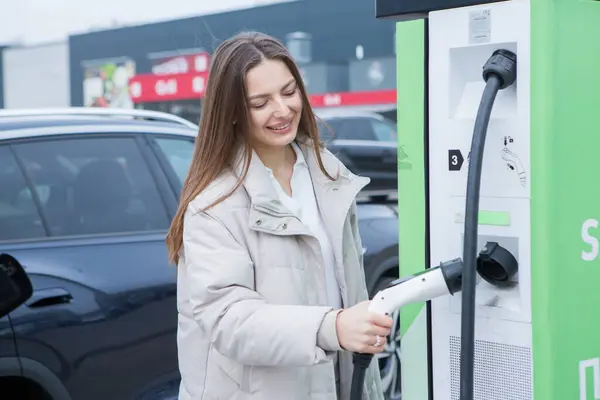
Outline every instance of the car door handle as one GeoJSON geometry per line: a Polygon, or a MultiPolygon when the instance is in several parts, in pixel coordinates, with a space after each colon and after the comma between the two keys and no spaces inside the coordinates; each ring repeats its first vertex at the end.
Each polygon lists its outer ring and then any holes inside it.
{"type": "Polygon", "coordinates": [[[34,291],[30,299],[25,303],[27,307],[32,308],[39,308],[62,304],[67,304],[71,302],[72,298],[71,294],[66,290],[62,288],[48,288],[34,291]]]}

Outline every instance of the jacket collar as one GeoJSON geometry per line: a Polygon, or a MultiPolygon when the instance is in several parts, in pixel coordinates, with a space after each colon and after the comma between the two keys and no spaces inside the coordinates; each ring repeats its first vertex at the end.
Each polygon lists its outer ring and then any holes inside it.
{"type": "MultiPolygon", "coordinates": [[[[342,223],[350,206],[359,192],[370,182],[369,178],[356,176],[350,171],[332,154],[327,150],[321,150],[321,156],[325,169],[335,180],[330,180],[320,169],[313,147],[313,141],[306,135],[300,134],[296,141],[301,151],[310,173],[318,205],[329,226],[338,226],[342,223]]],[[[271,217],[283,218],[289,221],[295,218],[279,199],[268,172],[256,153],[252,151],[248,172],[242,184],[249,196],[252,209],[250,217],[251,227],[263,230],[268,228],[265,226],[259,227],[255,225],[262,215],[266,214],[271,217]]],[[[239,150],[234,166],[232,167],[237,178],[242,176],[245,163],[243,150],[239,150]]],[[[282,225],[275,223],[273,227],[282,225]]],[[[292,233],[289,228],[286,233],[292,233]]]]}

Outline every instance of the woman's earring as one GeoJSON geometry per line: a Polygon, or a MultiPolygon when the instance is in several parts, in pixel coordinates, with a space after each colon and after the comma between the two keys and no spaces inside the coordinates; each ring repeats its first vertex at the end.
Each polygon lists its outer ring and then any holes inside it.
{"type": "Polygon", "coordinates": [[[237,122],[238,121],[233,121],[233,125],[235,125],[237,122]]]}

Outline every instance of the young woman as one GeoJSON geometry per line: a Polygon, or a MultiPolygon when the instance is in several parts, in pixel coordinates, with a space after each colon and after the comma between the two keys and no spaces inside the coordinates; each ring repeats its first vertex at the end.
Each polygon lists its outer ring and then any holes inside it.
{"type": "MultiPolygon", "coordinates": [[[[214,53],[193,160],[181,195],[180,205],[166,240],[171,261],[178,264],[178,346],[181,377],[180,400],[254,399],[275,400],[348,400],[352,373],[352,352],[378,353],[383,350],[392,322],[391,318],[370,313],[362,260],[362,247],[357,225],[355,197],[370,180],[354,175],[320,144],[316,122],[298,69],[284,46],[272,37],[258,33],[243,33],[223,42],[214,53]]],[[[364,400],[383,400],[378,367],[374,359],[366,375],[364,400]]]]}

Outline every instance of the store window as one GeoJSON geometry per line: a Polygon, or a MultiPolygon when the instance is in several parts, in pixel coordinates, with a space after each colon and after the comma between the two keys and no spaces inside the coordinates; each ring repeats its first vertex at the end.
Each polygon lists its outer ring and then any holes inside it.
{"type": "Polygon", "coordinates": [[[179,100],[160,102],[156,102],[140,103],[136,104],[136,108],[139,109],[149,110],[163,112],[179,116],[195,124],[199,124],[202,110],[202,106],[203,100],[199,99],[193,100],[179,100]]]}

